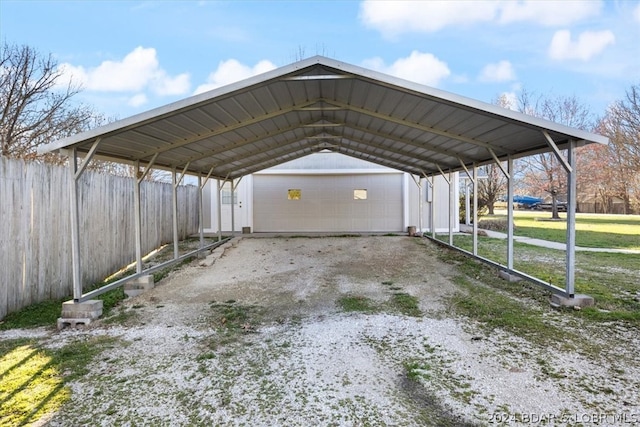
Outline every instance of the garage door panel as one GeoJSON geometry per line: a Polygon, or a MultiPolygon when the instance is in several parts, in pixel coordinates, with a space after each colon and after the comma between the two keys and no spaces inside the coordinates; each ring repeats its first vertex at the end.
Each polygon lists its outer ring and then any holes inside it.
{"type": "Polygon", "coordinates": [[[338,232],[361,231],[400,231],[402,227],[402,174],[392,174],[326,175],[254,175],[254,229],[258,232],[280,232],[319,231],[338,232]],[[288,200],[288,189],[301,189],[301,200],[288,200]],[[354,189],[367,189],[367,200],[354,200],[354,189]]]}

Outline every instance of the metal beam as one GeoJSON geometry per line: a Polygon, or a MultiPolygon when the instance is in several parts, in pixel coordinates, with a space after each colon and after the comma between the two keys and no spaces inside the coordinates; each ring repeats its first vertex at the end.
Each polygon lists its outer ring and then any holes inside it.
{"type": "Polygon", "coordinates": [[[510,177],[509,173],[503,166],[500,160],[492,149],[488,148],[489,153],[490,153],[498,167],[499,167],[507,179],[511,178],[510,177]]]}
{"type": "Polygon", "coordinates": [[[444,178],[448,185],[449,184],[450,184],[449,180],[445,175],[445,174],[438,164],[436,164],[437,168],[440,172],[442,177],[444,178]]]}
{"type": "Polygon", "coordinates": [[[89,151],[79,166],[76,166],[75,178],[78,179],[82,174],[94,156],[103,138],[98,137],[92,145],[89,151]]]}
{"type": "MultiPolygon", "coordinates": [[[[549,134],[546,130],[542,130],[542,133],[547,141],[548,145],[553,151],[558,160],[562,165],[567,173],[571,173],[572,167],[562,155],[558,147],[549,134]]],[[[570,141],[569,146],[570,148],[573,143],[575,149],[575,141],[570,141]]]]}

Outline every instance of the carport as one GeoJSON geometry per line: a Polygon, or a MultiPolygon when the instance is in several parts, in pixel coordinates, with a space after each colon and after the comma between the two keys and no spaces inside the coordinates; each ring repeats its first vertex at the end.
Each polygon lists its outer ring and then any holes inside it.
{"type": "MultiPolygon", "coordinates": [[[[246,175],[323,150],[329,150],[410,173],[419,187],[425,179],[433,201],[434,178],[441,175],[449,184],[449,205],[444,209],[449,215],[449,246],[453,247],[453,229],[458,213],[453,211],[452,173],[461,172],[468,176],[477,195],[478,166],[497,162],[508,181],[508,234],[507,265],[497,265],[501,270],[534,282],[568,298],[574,298],[575,268],[576,148],[588,143],[608,143],[607,138],[323,57],[316,56],[257,76],[124,119],[41,147],[39,153],[60,151],[68,155],[72,181],[71,190],[72,251],[74,303],[80,303],[120,285],[120,281],[83,295],[81,279],[79,243],[83,237],[78,218],[78,180],[92,158],[132,164],[138,172],[138,184],[135,188],[137,273],[122,281],[144,276],[140,243],[140,183],[152,167],[172,171],[174,190],[174,262],[178,262],[175,188],[187,174],[197,177],[200,190],[200,233],[202,242],[202,189],[209,179],[217,180],[219,191],[223,182],[230,181],[233,187],[246,175]],[[566,285],[564,289],[513,269],[513,162],[516,158],[553,151],[568,174],[566,285]],[[566,158],[561,153],[565,148],[568,154],[566,158]]],[[[473,219],[473,250],[467,253],[486,262],[496,264],[477,255],[477,218],[473,219]]],[[[428,238],[435,239],[435,228],[432,222],[428,238]]],[[[438,209],[431,203],[431,223],[438,209]]]]}

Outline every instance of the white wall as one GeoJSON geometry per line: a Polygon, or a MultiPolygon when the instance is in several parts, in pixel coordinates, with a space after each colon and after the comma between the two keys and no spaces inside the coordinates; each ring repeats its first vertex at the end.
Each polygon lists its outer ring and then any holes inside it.
{"type": "MultiPolygon", "coordinates": [[[[422,177],[419,181],[422,187],[420,191],[414,180],[409,174],[368,162],[331,152],[323,152],[308,156],[256,173],[256,177],[263,175],[294,176],[302,174],[321,177],[321,176],[359,174],[369,175],[374,174],[387,174],[394,175],[401,174],[400,185],[397,191],[401,197],[400,222],[402,230],[383,230],[386,231],[405,231],[408,226],[415,226],[419,231],[420,223],[420,203],[422,203],[422,232],[430,231],[430,220],[432,192],[426,180],[422,177]]],[[[246,176],[237,184],[238,202],[235,206],[234,215],[235,231],[241,231],[243,227],[249,227],[253,230],[256,219],[254,215],[254,193],[255,188],[253,176],[246,176]]],[[[443,176],[436,176],[435,181],[435,205],[436,209],[435,226],[437,232],[447,232],[449,228],[449,186],[443,176]]],[[[216,193],[216,180],[210,180],[205,190],[205,232],[218,232],[216,193]]],[[[453,190],[453,198],[454,232],[459,231],[458,217],[459,205],[459,174],[455,173],[452,180],[453,190]]],[[[231,231],[231,205],[222,204],[222,231],[231,231]]],[[[350,231],[358,231],[357,226],[350,231]]],[[[228,189],[231,184],[226,183],[228,189]]]]}

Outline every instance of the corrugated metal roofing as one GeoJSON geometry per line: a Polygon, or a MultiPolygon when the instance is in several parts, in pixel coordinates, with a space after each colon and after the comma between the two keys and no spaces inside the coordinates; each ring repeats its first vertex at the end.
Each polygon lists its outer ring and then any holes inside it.
{"type": "Polygon", "coordinates": [[[246,80],[201,94],[43,146],[39,151],[46,152],[75,147],[81,152],[88,152],[93,143],[100,139],[95,155],[121,162],[147,164],[156,156],[153,167],[184,170],[191,174],[233,179],[322,150],[330,150],[417,175],[429,175],[449,170],[461,170],[464,163],[467,167],[494,161],[494,156],[501,159],[509,155],[516,157],[550,150],[544,130],[560,148],[569,141],[608,143],[607,138],[473,100],[330,59],[316,56],[246,80]]]}

